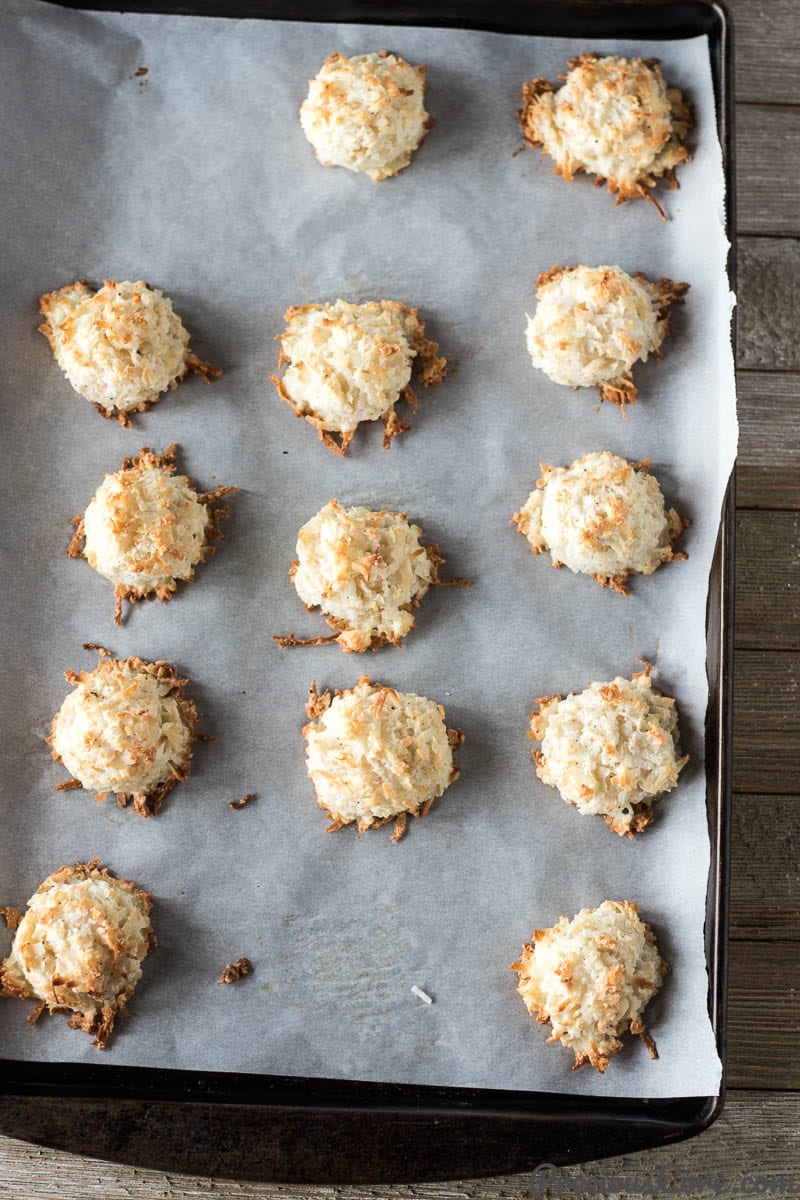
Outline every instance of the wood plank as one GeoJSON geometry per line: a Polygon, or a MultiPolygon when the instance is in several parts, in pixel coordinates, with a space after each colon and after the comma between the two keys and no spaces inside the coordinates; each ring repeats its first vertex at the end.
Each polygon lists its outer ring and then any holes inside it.
{"type": "Polygon", "coordinates": [[[739,511],[736,518],[735,640],[737,648],[750,649],[800,650],[800,512],[739,511]]]}
{"type": "Polygon", "coordinates": [[[733,17],[735,54],[735,92],[738,100],[756,103],[795,103],[798,97],[798,56],[800,52],[800,0],[726,0],[733,17]]]}
{"type": "Polygon", "coordinates": [[[737,472],[737,503],[738,507],[773,509],[800,509],[800,374],[739,371],[737,377],[738,406],[740,427],[739,458],[737,472]]]}
{"type": "Polygon", "coordinates": [[[736,116],[737,215],[739,234],[796,235],[800,232],[800,212],[798,208],[795,172],[790,166],[800,161],[800,107],[783,106],[737,105],[736,116]]]}
{"type": "MultiPolygon", "coordinates": [[[[348,1187],[293,1186],[163,1173],[82,1158],[7,1138],[0,1138],[0,1200],[86,1200],[89,1196],[112,1200],[194,1200],[215,1196],[223,1200],[277,1200],[288,1197],[312,1200],[419,1200],[522,1200],[529,1196],[561,1196],[584,1200],[598,1200],[613,1195],[623,1200],[653,1200],[653,1196],[669,1196],[671,1200],[685,1200],[697,1196],[723,1196],[730,1200],[761,1200],[765,1196],[790,1198],[797,1195],[797,1131],[800,1124],[800,1098],[797,1094],[744,1091],[730,1093],[721,1118],[701,1137],[666,1148],[553,1171],[500,1176],[493,1179],[408,1185],[348,1187]]],[[[74,1132],[77,1145],[82,1131],[79,1125],[74,1132]]]]}
{"type": "Polygon", "coordinates": [[[734,673],[734,790],[741,793],[791,795],[797,793],[798,771],[798,747],[800,741],[800,654],[774,651],[739,650],[735,654],[734,673]]]}
{"type": "Polygon", "coordinates": [[[740,237],[737,244],[738,270],[737,292],[739,299],[737,345],[737,366],[746,369],[800,371],[800,240],[791,238],[762,238],[740,237]]]}
{"type": "Polygon", "coordinates": [[[752,796],[735,794],[732,806],[730,912],[731,937],[738,940],[776,939],[800,941],[800,874],[796,868],[800,851],[800,795],[780,796],[752,796]]]}
{"type": "Polygon", "coordinates": [[[732,941],[729,950],[728,1015],[728,1078],[731,1087],[747,1088],[800,1089],[800,959],[795,943],[756,941],[746,942],[732,941]]]}

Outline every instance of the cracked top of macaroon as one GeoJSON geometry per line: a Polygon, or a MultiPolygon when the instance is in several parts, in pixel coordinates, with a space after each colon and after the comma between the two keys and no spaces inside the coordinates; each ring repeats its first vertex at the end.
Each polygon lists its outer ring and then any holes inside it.
{"type": "Polygon", "coordinates": [[[586,453],[567,467],[540,466],[542,474],[521,510],[511,518],[536,554],[549,550],[554,566],[567,566],[572,572],[590,574],[599,585],[627,596],[630,574],[652,574],[662,563],[684,559],[687,555],[674,551],[673,544],[688,524],[674,509],[665,510],[664,498],[656,478],[648,473],[649,461],[631,462],[608,451],[586,453]]]}
{"type": "Polygon", "coordinates": [[[523,85],[519,118],[524,138],[555,160],[555,171],[570,183],[577,172],[595,174],[598,185],[607,180],[608,190],[617,195],[617,204],[636,196],[653,203],[665,221],[667,217],[651,192],[662,177],[672,189],[677,187],[674,169],[691,158],[684,141],[692,123],[691,112],[679,90],[667,87],[657,61],[584,53],[567,63],[570,69],[559,89],[542,77],[523,85]]]}
{"type": "Polygon", "coordinates": [[[285,313],[286,331],[280,336],[281,350],[279,367],[288,364],[283,377],[270,376],[282,400],[317,428],[320,440],[336,454],[344,455],[360,422],[382,420],[384,425],[383,446],[388,449],[393,437],[409,428],[397,415],[394,406],[403,399],[416,410],[417,400],[410,383],[413,367],[422,386],[438,385],[446,375],[446,359],[437,355],[438,344],[425,338],[425,327],[416,310],[396,301],[381,300],[355,304],[340,300],[291,308],[285,313]]]}
{"type": "Polygon", "coordinates": [[[658,1058],[653,1040],[647,1033],[641,1014],[670,969],[660,956],[653,931],[639,916],[636,903],[606,900],[594,909],[582,909],[571,921],[564,915],[554,927],[533,931],[531,943],[525,944],[519,961],[511,965],[519,976],[518,990],[530,1014],[553,1028],[547,1042],[559,1042],[575,1054],[574,1070],[588,1062],[603,1074],[613,1055],[622,1048],[622,1036],[627,1032],[640,1036],[653,1059],[658,1058]]]}
{"type": "Polygon", "coordinates": [[[435,544],[422,544],[423,530],[407,521],[407,514],[384,510],[377,511],[361,506],[343,508],[334,498],[299,530],[297,545],[298,558],[289,569],[296,591],[308,610],[318,606],[337,633],[328,637],[301,640],[273,635],[280,646],[336,641],[345,652],[358,652],[400,642],[415,626],[414,611],[432,584],[467,584],[462,580],[440,580],[439,568],[444,561],[435,544]]]}
{"type": "Polygon", "coordinates": [[[187,476],[177,474],[175,444],[160,455],[144,447],[139,455],[124,460],[121,470],[105,476],[83,516],[72,519],[77,528],[67,553],[72,557],[84,557],[91,567],[115,586],[115,624],[121,622],[122,602],[157,597],[161,602],[171,599],[179,581],[192,581],[196,566],[215,553],[211,542],[221,537],[219,522],[229,511],[216,501],[239,490],[235,487],[221,487],[201,493],[187,476]]]}
{"type": "Polygon", "coordinates": [[[126,659],[103,658],[93,670],[64,673],[74,689],[68,694],[53,720],[48,740],[54,760],[62,762],[75,781],[86,790],[97,792],[98,800],[113,793],[121,807],[131,803],[141,817],[156,814],[164,797],[176,783],[188,777],[199,715],[193,701],[185,697],[186,680],[179,677],[176,666],[162,661],[151,663],[132,656],[126,659]]]}
{"type": "Polygon", "coordinates": [[[365,674],[351,690],[318,693],[312,682],[307,710],[309,722],[302,730],[305,739],[308,775],[314,783],[318,802],[330,817],[329,831],[356,822],[359,832],[394,820],[393,842],[404,835],[407,816],[425,816],[433,802],[458,777],[459,771],[453,762],[453,749],[464,739],[461,731],[446,728],[444,707],[429,699],[374,683],[365,674]]]}
{"type": "Polygon", "coordinates": [[[38,328],[48,338],[57,362],[76,392],[91,401],[99,413],[130,426],[130,414],[147,410],[167,391],[175,388],[190,370],[209,382],[222,373],[189,351],[189,335],[171,303],[160,289],[152,289],[144,282],[106,280],[97,292],[81,280],[40,297],[39,308],[46,321],[38,328]]]}
{"type": "Polygon", "coordinates": [[[0,990],[3,994],[38,1000],[31,1018],[34,1022],[46,1007],[50,1012],[72,1012],[68,1025],[92,1035],[97,1048],[104,1049],[142,974],[142,962],[156,942],[149,916],[152,902],[149,895],[127,880],[114,877],[95,860],[63,867],[49,876],[28,902],[28,908],[17,927],[10,956],[0,965],[0,990]]]}
{"type": "Polygon", "coordinates": [[[631,838],[653,821],[653,805],[659,797],[677,786],[679,775],[689,758],[680,754],[677,704],[652,686],[649,665],[629,680],[619,676],[609,683],[593,683],[581,693],[538,698],[537,708],[530,716],[530,737],[540,742],[542,748],[532,751],[538,777],[545,783],[557,789],[563,799],[583,814],[602,815],[614,833],[631,838]]]}
{"type": "Polygon", "coordinates": [[[575,388],[596,387],[601,398],[620,405],[624,414],[626,405],[635,403],[637,392],[631,370],[635,363],[647,361],[649,356],[660,357],[660,348],[669,331],[671,305],[686,293],[689,285],[664,278],[654,284],[638,272],[633,278],[617,266],[555,267],[537,278],[537,307],[533,316],[527,314],[526,343],[534,366],[543,371],[553,382],[575,388]]]}
{"type": "Polygon", "coordinates": [[[395,175],[408,165],[433,123],[424,106],[426,71],[424,66],[413,67],[400,57],[383,51],[347,57],[337,52],[328,57],[316,77],[310,80],[308,94],[300,109],[301,126],[320,163],[366,174],[376,182],[395,175]]]}

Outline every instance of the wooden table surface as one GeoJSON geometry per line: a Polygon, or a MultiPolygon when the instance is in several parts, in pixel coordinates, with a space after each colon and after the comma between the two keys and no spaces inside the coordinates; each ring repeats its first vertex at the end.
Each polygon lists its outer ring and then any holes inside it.
{"type": "MultiPolygon", "coordinates": [[[[550,1194],[578,1197],[727,1197],[800,1196],[800,893],[796,854],[800,832],[800,410],[800,215],[797,180],[800,169],[800,0],[727,0],[735,21],[739,224],[739,304],[738,377],[741,436],[738,473],[734,778],[729,1015],[728,1100],[722,1117],[704,1136],[678,1146],[563,1170],[552,1180],[550,1194]]],[[[0,1198],[20,1200],[223,1197],[247,1198],[348,1196],[447,1200],[545,1195],[540,1178],[531,1188],[525,1174],[467,1182],[352,1188],[275,1185],[159,1173],[85,1158],[0,1135],[0,1198]]],[[[51,1101],[0,1100],[0,1131],[45,1139],[53,1114],[51,1101]]],[[[92,1128],[115,1118],[112,1109],[102,1105],[76,1124],[69,1144],[80,1150],[92,1128]]]]}

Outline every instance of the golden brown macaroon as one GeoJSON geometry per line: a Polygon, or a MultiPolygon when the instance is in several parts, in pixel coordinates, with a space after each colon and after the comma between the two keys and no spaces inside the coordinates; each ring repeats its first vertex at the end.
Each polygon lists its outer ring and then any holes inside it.
{"type": "Polygon", "coordinates": [[[91,567],[114,585],[115,624],[121,624],[123,602],[157,597],[162,603],[172,598],[179,581],[191,582],[197,565],[206,561],[216,551],[211,542],[222,537],[219,522],[230,510],[217,501],[238,491],[237,487],[225,486],[201,493],[189,477],[177,474],[175,444],[159,455],[145,446],[137,456],[124,459],[120,471],[105,476],[83,516],[72,518],[76,529],[68,550],[69,557],[84,557],[91,567]]]}
{"type": "Polygon", "coordinates": [[[653,1060],[658,1057],[654,1043],[646,1030],[641,1014],[670,969],[660,957],[651,927],[640,919],[636,903],[606,900],[595,909],[582,909],[571,922],[565,915],[552,928],[533,931],[531,943],[525,944],[519,961],[510,968],[519,974],[518,990],[529,1012],[541,1023],[551,1022],[552,1032],[547,1042],[560,1042],[575,1053],[573,1070],[588,1062],[603,1074],[612,1056],[622,1048],[622,1036],[629,1031],[643,1040],[653,1060]]]}
{"type": "Polygon", "coordinates": [[[63,867],[49,876],[27,903],[29,907],[16,928],[11,953],[0,966],[0,994],[37,1001],[29,1019],[32,1025],[46,1008],[51,1013],[70,1012],[69,1027],[80,1029],[92,1036],[98,1049],[104,1049],[120,1017],[126,1015],[127,1006],[141,977],[143,960],[157,942],[150,921],[151,897],[128,880],[115,877],[96,860],[63,867]]]}
{"type": "Polygon", "coordinates": [[[54,759],[64,764],[73,780],[59,786],[59,791],[79,787],[96,792],[98,801],[114,794],[121,808],[131,804],[141,817],[156,815],[166,794],[179,782],[188,778],[199,716],[195,703],[184,694],[188,681],[179,677],[176,666],[162,661],[151,663],[134,657],[124,659],[103,658],[92,671],[64,672],[74,690],[68,694],[54,719],[47,740],[54,759]]]}
{"type": "Polygon", "coordinates": [[[39,308],[46,321],[38,329],[48,338],[56,360],[75,391],[89,400],[100,414],[129,427],[132,413],[148,410],[166,392],[173,389],[191,371],[209,382],[223,374],[189,350],[189,335],[169,298],[143,281],[119,283],[105,279],[103,287],[96,292],[81,280],[40,297],[39,308]]]}
{"type": "Polygon", "coordinates": [[[412,66],[401,57],[382,51],[348,57],[336,52],[326,59],[317,76],[310,80],[308,94],[300,109],[301,126],[319,161],[324,166],[337,166],[368,175],[375,182],[395,176],[408,165],[434,122],[425,109],[426,67],[412,66]]]}
{"type": "Polygon", "coordinates": [[[522,508],[511,518],[536,555],[549,550],[554,568],[565,566],[572,572],[590,575],[600,586],[628,596],[628,579],[633,574],[650,575],[664,563],[685,560],[686,555],[675,550],[674,543],[689,523],[673,509],[667,510],[658,481],[649,472],[649,459],[633,463],[608,451],[586,453],[567,467],[540,466],[542,474],[522,508]]]}
{"type": "Polygon", "coordinates": [[[375,511],[362,506],[342,508],[334,498],[299,530],[297,545],[298,558],[290,568],[289,575],[307,610],[319,607],[336,633],[327,637],[300,639],[272,635],[281,647],[337,642],[346,653],[378,649],[388,644],[398,646],[415,627],[414,612],[431,586],[469,586],[464,579],[442,580],[438,571],[444,560],[435,544],[423,544],[421,528],[408,522],[407,514],[385,510],[375,511]]]}
{"type": "Polygon", "coordinates": [[[526,343],[533,365],[554,382],[574,389],[595,387],[601,399],[619,405],[624,417],[627,404],[634,404],[638,395],[631,368],[651,357],[661,359],[661,346],[669,334],[671,307],[679,303],[690,285],[665,278],[653,283],[640,273],[632,277],[618,266],[579,267],[555,267],[537,278],[537,306],[533,316],[527,314],[526,343]]]}
{"type": "Polygon", "coordinates": [[[540,742],[542,748],[532,751],[538,777],[584,815],[602,815],[614,833],[631,838],[654,821],[653,807],[661,796],[675,788],[689,757],[681,755],[676,702],[653,687],[648,663],[629,680],[619,676],[607,683],[594,682],[577,695],[539,697],[536,709],[530,715],[530,738],[540,742]]]}
{"type": "Polygon", "coordinates": [[[312,304],[291,308],[285,313],[286,330],[280,337],[281,348],[279,367],[288,364],[283,377],[270,376],[279,395],[299,417],[305,417],[317,430],[321,442],[336,455],[344,456],[360,423],[381,420],[384,426],[383,447],[388,449],[394,437],[410,428],[397,414],[394,406],[405,400],[415,412],[419,404],[410,382],[414,367],[419,382],[426,387],[441,383],[447,372],[446,358],[438,356],[438,344],[425,338],[425,324],[419,319],[418,310],[396,301],[379,300],[355,305],[339,299],[334,303],[312,304]]]}
{"type": "Polygon", "coordinates": [[[453,749],[463,742],[463,732],[446,728],[444,707],[415,693],[402,693],[371,680],[364,674],[354,688],[319,694],[313,682],[306,710],[310,721],[302,730],[306,743],[307,772],[315,787],[318,804],[330,818],[329,832],[355,822],[359,832],[394,821],[393,842],[404,835],[408,815],[415,817],[426,815],[434,801],[459,777],[459,768],[453,764],[453,749]]]}
{"type": "Polygon", "coordinates": [[[541,77],[522,86],[522,106],[518,114],[524,138],[556,161],[555,172],[570,182],[578,171],[595,175],[597,187],[606,182],[609,191],[616,194],[618,204],[637,196],[652,203],[665,221],[667,216],[651,192],[662,178],[670,188],[678,187],[674,169],[691,158],[684,142],[692,123],[690,110],[679,89],[666,87],[657,59],[626,58],[585,53],[568,62],[569,70],[560,89],[541,77]]]}

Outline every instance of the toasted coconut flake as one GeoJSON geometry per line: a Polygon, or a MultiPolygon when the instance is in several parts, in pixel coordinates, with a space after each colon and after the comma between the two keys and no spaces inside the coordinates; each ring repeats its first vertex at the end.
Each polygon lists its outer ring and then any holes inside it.
{"type": "Polygon", "coordinates": [[[130,414],[147,410],[191,371],[201,375],[208,383],[223,373],[189,351],[189,335],[161,289],[151,289],[144,281],[118,283],[107,279],[97,293],[80,281],[40,297],[39,308],[46,321],[38,328],[48,338],[57,362],[76,392],[91,401],[98,412],[124,426],[131,425],[130,414]]]}
{"type": "Polygon", "coordinates": [[[689,523],[673,509],[665,510],[664,499],[656,478],[648,473],[649,461],[631,462],[607,451],[586,453],[566,468],[541,465],[542,474],[521,510],[514,514],[512,520],[529,543],[534,554],[550,551],[554,566],[566,565],[571,571],[592,576],[598,584],[627,596],[630,574],[651,574],[663,563],[685,559],[685,554],[674,551],[673,544],[689,523]]]}
{"type": "Polygon", "coordinates": [[[392,439],[410,427],[395,413],[395,404],[405,399],[416,412],[417,399],[409,384],[414,367],[419,380],[425,387],[440,383],[446,373],[446,359],[438,355],[438,344],[425,338],[425,327],[416,310],[396,301],[381,300],[355,305],[339,299],[334,303],[313,304],[291,308],[285,313],[286,330],[280,337],[281,350],[279,365],[289,364],[283,377],[270,376],[279,395],[295,412],[316,427],[321,441],[337,455],[344,456],[360,423],[381,420],[384,425],[383,446],[388,449],[392,439]]]}
{"type": "Polygon", "coordinates": [[[403,639],[415,626],[414,612],[431,585],[455,583],[468,587],[467,580],[441,580],[438,571],[444,561],[435,544],[423,545],[421,528],[408,522],[406,514],[386,510],[374,511],[364,507],[342,508],[334,498],[299,530],[297,546],[298,559],[289,570],[299,597],[308,609],[319,607],[337,633],[327,637],[301,639],[272,635],[281,647],[336,641],[346,653],[377,649],[387,644],[400,645],[403,639]]]}
{"type": "Polygon", "coordinates": [[[680,91],[666,86],[657,60],[583,54],[568,62],[570,69],[560,89],[540,77],[523,86],[519,121],[527,142],[555,159],[555,171],[570,183],[577,172],[594,173],[598,186],[606,181],[609,192],[616,194],[618,204],[635,197],[651,202],[665,221],[667,217],[652,193],[662,177],[672,189],[677,186],[674,170],[691,157],[683,141],[692,125],[691,112],[680,91]]]}
{"type": "Polygon", "coordinates": [[[115,604],[114,623],[121,624],[123,602],[157,597],[162,603],[172,598],[179,581],[191,582],[197,565],[207,560],[215,552],[212,542],[223,537],[218,525],[229,509],[217,501],[238,491],[237,487],[221,487],[201,493],[187,476],[177,474],[175,444],[159,455],[145,447],[136,457],[124,459],[120,471],[105,476],[83,516],[73,518],[76,529],[67,552],[70,557],[84,557],[90,566],[114,585],[115,604]]]}
{"type": "Polygon", "coordinates": [[[595,909],[582,909],[571,922],[564,915],[553,928],[533,931],[531,943],[525,944],[519,961],[510,968],[519,974],[518,990],[530,1014],[541,1023],[550,1022],[553,1031],[547,1042],[559,1042],[575,1054],[574,1070],[587,1062],[603,1074],[613,1055],[621,1049],[625,1031],[640,1035],[652,1058],[658,1058],[652,1038],[647,1034],[641,1014],[670,969],[660,957],[651,927],[640,919],[636,903],[606,900],[595,909]]]}
{"type": "Polygon", "coordinates": [[[308,95],[300,110],[301,125],[320,163],[366,174],[376,182],[395,175],[408,165],[433,123],[424,106],[426,71],[424,66],[413,67],[396,55],[381,51],[348,58],[336,52],[326,60],[317,76],[309,81],[308,95]]]}
{"type": "Polygon", "coordinates": [[[381,684],[372,683],[365,674],[352,689],[319,695],[313,683],[307,707],[309,722],[304,728],[308,774],[315,786],[318,803],[329,816],[331,831],[355,822],[360,832],[394,820],[393,842],[403,837],[408,816],[424,816],[434,802],[458,776],[458,769],[453,762],[453,741],[459,742],[464,734],[446,728],[444,709],[435,702],[413,693],[400,693],[381,684]]]}
{"type": "Polygon", "coordinates": [[[179,677],[176,666],[162,661],[153,663],[132,657],[120,660],[103,658],[92,671],[66,672],[66,678],[74,687],[53,719],[48,741],[54,760],[62,762],[74,778],[57,786],[61,789],[82,788],[98,793],[98,799],[112,793],[121,807],[131,804],[140,816],[156,815],[166,794],[189,775],[195,731],[199,716],[194,702],[185,696],[186,680],[179,677]]]}
{"type": "Polygon", "coordinates": [[[646,361],[651,354],[660,358],[660,348],[669,331],[670,307],[682,297],[690,285],[663,278],[654,284],[638,272],[634,278],[617,266],[580,267],[555,267],[537,278],[537,309],[533,316],[527,315],[527,346],[534,366],[543,371],[553,382],[573,388],[595,387],[601,398],[620,406],[624,416],[626,405],[636,402],[637,392],[631,370],[635,363],[646,361]]]}
{"type": "Polygon", "coordinates": [[[68,1024],[93,1036],[96,1047],[104,1049],[119,1017],[124,1014],[142,973],[142,962],[156,942],[149,917],[152,902],[149,895],[127,880],[114,877],[95,860],[59,869],[47,878],[28,902],[28,908],[17,928],[10,956],[0,965],[0,993],[38,1001],[29,1019],[34,1024],[43,1010],[73,1013],[68,1024]]]}
{"type": "Polygon", "coordinates": [[[253,967],[251,961],[245,957],[240,957],[236,962],[226,965],[222,972],[215,982],[218,984],[229,985],[236,982],[252,973],[253,967]]]}
{"type": "Polygon", "coordinates": [[[631,838],[653,821],[653,805],[664,794],[674,789],[689,756],[681,756],[676,703],[653,688],[649,672],[637,672],[630,681],[620,676],[609,683],[593,683],[581,693],[541,698],[530,718],[530,737],[541,743],[541,749],[533,752],[537,775],[545,783],[557,789],[563,799],[584,814],[602,815],[614,833],[631,838]]]}

